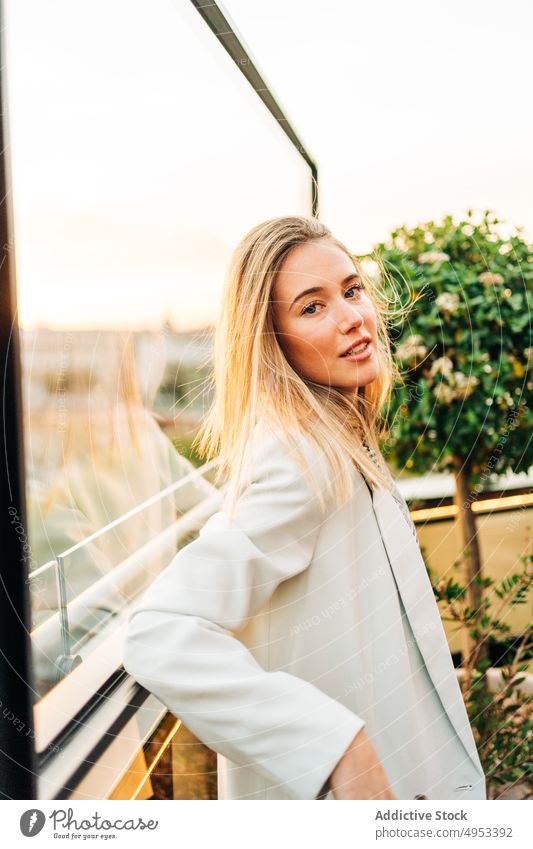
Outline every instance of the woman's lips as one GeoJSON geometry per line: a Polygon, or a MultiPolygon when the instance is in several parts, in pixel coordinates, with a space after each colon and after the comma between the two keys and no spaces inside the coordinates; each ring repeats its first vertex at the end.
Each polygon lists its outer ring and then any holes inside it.
{"type": "Polygon", "coordinates": [[[363,350],[359,353],[350,353],[343,356],[341,358],[351,361],[359,361],[367,359],[371,356],[373,352],[372,343],[368,342],[363,350]]]}

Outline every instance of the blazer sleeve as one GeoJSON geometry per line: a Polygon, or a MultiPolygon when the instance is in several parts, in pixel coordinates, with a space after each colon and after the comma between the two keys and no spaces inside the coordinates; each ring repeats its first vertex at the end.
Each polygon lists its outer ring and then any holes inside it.
{"type": "MultiPolygon", "coordinates": [[[[273,784],[282,785],[294,799],[314,799],[359,730],[365,725],[362,719],[308,681],[282,671],[266,671],[232,632],[238,632],[267,602],[278,585],[309,567],[324,514],[315,493],[282,439],[271,437],[264,442],[254,462],[251,480],[239,498],[233,519],[223,512],[214,513],[195,540],[179,551],[165,571],[156,578],[128,617],[123,659],[125,670],[163,702],[205,744],[237,764],[250,767],[273,784]]],[[[307,442],[305,454],[319,468],[307,442]]]]}

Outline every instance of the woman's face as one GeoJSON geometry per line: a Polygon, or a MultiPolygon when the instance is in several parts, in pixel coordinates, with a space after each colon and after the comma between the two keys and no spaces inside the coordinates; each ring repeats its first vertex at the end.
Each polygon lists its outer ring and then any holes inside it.
{"type": "Polygon", "coordinates": [[[282,264],[272,291],[274,323],[280,345],[289,363],[302,377],[322,385],[334,387],[348,395],[376,379],[379,371],[377,352],[377,329],[376,312],[350,257],[337,246],[326,240],[304,243],[293,248],[282,264]],[[360,354],[356,351],[345,355],[347,350],[366,339],[368,343],[360,354]]]}

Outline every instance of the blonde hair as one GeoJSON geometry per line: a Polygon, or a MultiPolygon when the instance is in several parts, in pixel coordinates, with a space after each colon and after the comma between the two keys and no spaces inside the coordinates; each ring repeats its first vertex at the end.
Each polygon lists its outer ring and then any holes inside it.
{"type": "MultiPolygon", "coordinates": [[[[230,481],[226,503],[231,512],[235,506],[244,459],[257,421],[261,417],[276,430],[281,430],[294,445],[297,460],[306,474],[309,470],[304,454],[293,435],[302,434],[316,450],[323,451],[326,446],[335,499],[341,503],[351,494],[351,477],[346,453],[374,489],[380,485],[390,490],[390,479],[374,465],[362,445],[362,439],[383,460],[378,441],[386,434],[379,414],[389,399],[396,371],[388,337],[384,296],[345,246],[333,237],[329,229],[318,220],[297,216],[270,219],[254,227],[241,241],[233,253],[226,275],[220,319],[215,333],[214,366],[211,380],[214,390],[214,400],[195,440],[199,455],[206,458],[218,456],[219,463],[216,481],[228,474],[230,481]],[[342,249],[355,264],[375,308],[377,317],[377,355],[380,368],[377,378],[349,398],[337,389],[307,380],[292,368],[279,345],[273,318],[272,289],[281,264],[295,246],[324,239],[342,249]]],[[[325,504],[316,478],[314,484],[320,503],[325,504]]]]}

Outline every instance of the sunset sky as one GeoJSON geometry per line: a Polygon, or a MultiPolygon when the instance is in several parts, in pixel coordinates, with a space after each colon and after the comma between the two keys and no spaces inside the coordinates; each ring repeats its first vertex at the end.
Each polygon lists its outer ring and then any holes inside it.
{"type": "MultiPolygon", "coordinates": [[[[76,327],[156,327],[168,316],[182,330],[214,321],[226,264],[232,249],[247,229],[266,217],[309,212],[309,171],[187,0],[94,0],[90,3],[73,0],[6,0],[6,41],[20,319],[22,324],[76,327]]],[[[368,251],[396,225],[488,207],[533,238],[533,111],[529,108],[533,61],[530,45],[533,7],[519,0],[506,3],[411,0],[405,5],[392,0],[227,0],[225,7],[256,62],[319,167],[321,217],[356,253],[368,251]]]]}

